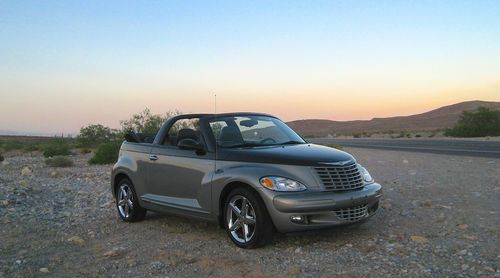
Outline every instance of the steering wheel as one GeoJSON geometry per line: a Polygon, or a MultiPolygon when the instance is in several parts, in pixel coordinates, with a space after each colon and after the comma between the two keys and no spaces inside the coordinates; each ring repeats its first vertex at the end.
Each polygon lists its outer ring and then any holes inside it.
{"type": "Polygon", "coordinates": [[[265,144],[266,142],[271,143],[277,143],[275,139],[271,138],[266,138],[262,140],[258,143],[261,144],[265,144]]]}

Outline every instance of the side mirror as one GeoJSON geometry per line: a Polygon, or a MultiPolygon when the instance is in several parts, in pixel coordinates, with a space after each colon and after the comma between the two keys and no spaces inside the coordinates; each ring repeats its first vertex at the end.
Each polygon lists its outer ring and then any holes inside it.
{"type": "Polygon", "coordinates": [[[177,147],[180,149],[187,150],[193,150],[200,154],[205,152],[205,150],[202,144],[201,144],[195,140],[190,138],[186,138],[181,140],[177,143],[177,147]]]}

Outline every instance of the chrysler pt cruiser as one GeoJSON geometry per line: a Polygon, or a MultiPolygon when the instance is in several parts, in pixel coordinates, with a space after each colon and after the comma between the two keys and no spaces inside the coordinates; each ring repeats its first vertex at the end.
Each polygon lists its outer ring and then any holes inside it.
{"type": "Polygon", "coordinates": [[[121,147],[118,160],[112,169],[111,186],[119,216],[123,221],[132,222],[144,219],[147,210],[176,214],[219,223],[226,231],[232,242],[243,248],[253,248],[269,242],[276,231],[283,233],[316,229],[365,221],[377,212],[382,194],[381,185],[375,182],[367,170],[356,162],[355,158],[346,152],[324,146],[308,143],[283,122],[274,116],[256,113],[228,113],[224,114],[190,114],[177,116],[167,120],[155,135],[151,135],[129,132],[121,147]]]}

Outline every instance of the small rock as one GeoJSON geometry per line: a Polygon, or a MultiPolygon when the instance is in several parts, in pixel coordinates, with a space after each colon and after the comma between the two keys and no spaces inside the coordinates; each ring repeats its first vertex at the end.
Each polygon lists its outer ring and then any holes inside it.
{"type": "Polygon", "coordinates": [[[382,208],[388,210],[392,208],[390,207],[392,207],[390,203],[384,202],[381,206],[382,208]]]}
{"type": "Polygon", "coordinates": [[[28,181],[26,180],[20,180],[19,179],[18,184],[22,186],[27,186],[28,185],[28,181]]]}
{"type": "Polygon", "coordinates": [[[459,229],[464,230],[468,229],[469,225],[468,227],[468,224],[459,224],[458,227],[459,229]]]}
{"type": "Polygon", "coordinates": [[[72,237],[71,237],[67,240],[68,242],[80,245],[83,245],[84,244],[84,240],[78,236],[74,236],[72,237]]]}
{"type": "Polygon", "coordinates": [[[421,204],[421,206],[426,207],[428,208],[432,206],[432,201],[428,199],[426,200],[424,200],[421,204]]]}
{"type": "Polygon", "coordinates": [[[9,200],[1,200],[0,203],[2,206],[8,206],[9,204],[9,200]]]}
{"type": "Polygon", "coordinates": [[[495,271],[492,267],[486,266],[484,266],[484,269],[490,272],[495,272],[495,271]]]}
{"type": "Polygon", "coordinates": [[[346,244],[345,246],[349,248],[352,248],[354,246],[351,244],[346,244]]]}
{"type": "Polygon", "coordinates": [[[137,265],[137,262],[136,261],[132,259],[128,259],[127,262],[128,267],[133,267],[137,265]]]}
{"type": "Polygon", "coordinates": [[[49,175],[51,178],[55,178],[60,177],[60,173],[57,171],[51,171],[49,174],[49,175]]]}
{"type": "Polygon", "coordinates": [[[110,207],[115,204],[114,203],[113,201],[109,201],[107,202],[106,202],[100,205],[100,208],[105,208],[110,207]]]}
{"type": "Polygon", "coordinates": [[[149,269],[153,271],[158,271],[165,267],[165,264],[159,261],[155,261],[151,263],[150,262],[149,269]]]}
{"type": "Polygon", "coordinates": [[[437,218],[436,221],[436,222],[440,223],[444,222],[446,218],[445,219],[445,215],[444,213],[440,213],[437,218]]]}
{"type": "Polygon", "coordinates": [[[409,163],[408,160],[404,159],[403,162],[404,164],[408,164],[409,163]]]}
{"type": "Polygon", "coordinates": [[[400,212],[400,215],[403,216],[407,216],[411,214],[412,213],[408,210],[404,210],[400,212]]]}
{"type": "Polygon", "coordinates": [[[24,176],[31,176],[33,173],[32,169],[30,167],[26,166],[24,166],[21,171],[21,175],[24,176]]]}
{"type": "Polygon", "coordinates": [[[462,250],[458,253],[461,255],[466,255],[467,254],[467,250],[465,249],[462,250]]]}
{"type": "Polygon", "coordinates": [[[7,166],[11,163],[9,161],[5,160],[0,163],[4,166],[7,166]]]}
{"type": "Polygon", "coordinates": [[[473,235],[463,235],[464,238],[470,240],[477,240],[477,237],[473,235]]]}
{"type": "Polygon", "coordinates": [[[462,271],[464,271],[470,268],[469,267],[467,264],[462,264],[461,267],[462,271]]]}
{"type": "Polygon", "coordinates": [[[428,241],[428,239],[422,236],[414,235],[415,236],[410,236],[410,240],[415,242],[422,243],[427,243],[428,241]]]}
{"type": "Polygon", "coordinates": [[[299,247],[295,249],[294,253],[299,254],[297,253],[301,253],[301,248],[299,247]]]}
{"type": "Polygon", "coordinates": [[[47,268],[40,268],[39,271],[43,273],[49,273],[49,269],[47,268]]]}
{"type": "Polygon", "coordinates": [[[106,252],[102,255],[104,256],[107,257],[115,257],[119,255],[120,254],[116,251],[118,250],[111,250],[106,252]]]}

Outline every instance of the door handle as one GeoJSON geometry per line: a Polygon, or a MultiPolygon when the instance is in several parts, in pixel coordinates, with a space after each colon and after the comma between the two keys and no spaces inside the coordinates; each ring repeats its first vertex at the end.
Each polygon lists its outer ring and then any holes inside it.
{"type": "Polygon", "coordinates": [[[149,160],[154,161],[158,160],[158,156],[156,155],[149,155],[149,160]]]}

